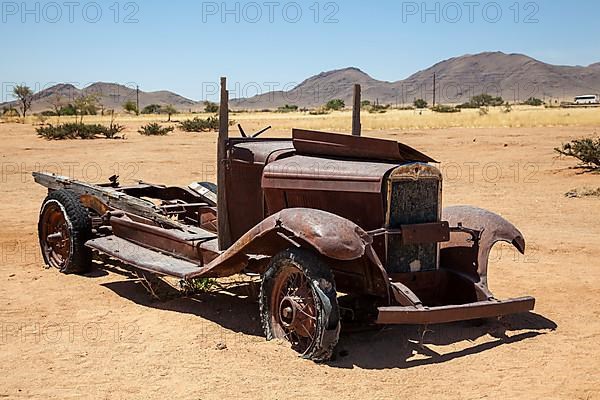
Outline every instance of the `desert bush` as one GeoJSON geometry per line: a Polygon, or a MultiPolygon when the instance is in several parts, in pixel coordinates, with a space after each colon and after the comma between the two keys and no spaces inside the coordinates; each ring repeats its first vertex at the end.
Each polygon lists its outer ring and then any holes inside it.
{"type": "Polygon", "coordinates": [[[556,152],[561,155],[575,158],[580,161],[580,166],[585,168],[600,169],[600,137],[596,138],[586,138],[574,140],[559,147],[555,148],[556,152]]]}
{"type": "Polygon", "coordinates": [[[211,116],[206,119],[196,117],[190,120],[187,120],[180,122],[180,127],[183,131],[188,132],[199,132],[218,131],[219,127],[219,118],[211,116]]]}
{"type": "Polygon", "coordinates": [[[161,105],[155,104],[150,104],[142,109],[141,114],[160,114],[162,110],[162,109],[161,105]]]}
{"type": "Polygon", "coordinates": [[[169,133],[174,131],[174,127],[170,126],[164,127],[157,123],[151,123],[141,127],[138,131],[141,135],[148,136],[164,136],[169,133]]]}
{"type": "Polygon", "coordinates": [[[503,107],[502,112],[507,113],[513,112],[512,111],[512,107],[508,102],[504,104],[504,109],[503,107]]]}
{"type": "Polygon", "coordinates": [[[69,116],[73,116],[77,114],[77,111],[74,105],[72,104],[68,104],[60,109],[60,115],[69,116]]]}
{"type": "Polygon", "coordinates": [[[108,127],[103,125],[95,124],[69,123],[64,124],[55,126],[51,124],[36,128],[36,131],[39,136],[49,140],[82,139],[94,139],[102,137],[110,139],[118,138],[117,134],[123,131],[126,127],[112,123],[108,127]]]}
{"type": "Polygon", "coordinates": [[[420,109],[426,108],[428,104],[424,99],[416,99],[413,104],[415,108],[420,109]]]}
{"type": "Polygon", "coordinates": [[[481,94],[476,96],[471,97],[470,101],[457,106],[459,108],[471,108],[492,107],[501,106],[505,104],[505,103],[502,97],[494,97],[488,94],[481,94]]]}
{"type": "Polygon", "coordinates": [[[205,293],[210,291],[215,288],[219,287],[217,280],[213,278],[196,278],[191,280],[181,281],[181,288],[186,295],[191,295],[205,293]]]}
{"type": "Polygon", "coordinates": [[[459,112],[462,110],[461,109],[451,106],[438,104],[438,105],[432,107],[431,110],[435,112],[442,113],[454,113],[459,112]]]}
{"type": "Polygon", "coordinates": [[[361,103],[361,108],[369,108],[371,105],[371,101],[367,100],[362,100],[361,103]]]}
{"type": "Polygon", "coordinates": [[[390,105],[383,105],[375,104],[368,108],[369,113],[386,113],[387,111],[390,107],[390,105]]]}
{"type": "Polygon", "coordinates": [[[289,112],[293,112],[298,111],[298,106],[296,105],[291,105],[285,104],[284,106],[278,107],[277,112],[285,113],[289,112]]]}
{"type": "Polygon", "coordinates": [[[312,115],[326,115],[330,113],[329,109],[328,109],[325,107],[321,107],[310,111],[309,114],[312,115]]]}
{"type": "Polygon", "coordinates": [[[344,108],[345,108],[345,103],[343,100],[339,99],[332,99],[326,103],[325,107],[327,110],[331,110],[338,111],[344,108]]]}
{"type": "Polygon", "coordinates": [[[540,106],[544,104],[544,103],[541,99],[533,97],[528,98],[523,104],[525,105],[536,106],[540,106]]]}
{"type": "Polygon", "coordinates": [[[482,107],[480,107],[478,111],[479,116],[485,116],[489,114],[489,108],[486,106],[482,107]]]}

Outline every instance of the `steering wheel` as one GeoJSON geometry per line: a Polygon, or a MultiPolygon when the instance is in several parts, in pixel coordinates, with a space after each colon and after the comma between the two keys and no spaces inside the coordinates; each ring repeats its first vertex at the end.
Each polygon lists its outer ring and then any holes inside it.
{"type": "MultiPolygon", "coordinates": [[[[256,138],[268,130],[272,128],[272,126],[269,126],[257,132],[250,136],[250,138],[256,138]]],[[[242,124],[238,124],[238,128],[242,137],[247,138],[249,137],[245,132],[241,125],[242,124]]]]}

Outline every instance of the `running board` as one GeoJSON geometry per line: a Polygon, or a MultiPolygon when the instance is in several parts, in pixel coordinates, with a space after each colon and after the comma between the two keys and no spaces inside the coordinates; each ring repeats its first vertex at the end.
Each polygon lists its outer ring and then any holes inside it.
{"type": "Polygon", "coordinates": [[[141,246],[116,236],[107,236],[87,241],[85,244],[89,248],[107,255],[120,261],[132,267],[159,275],[176,277],[184,280],[189,274],[196,273],[201,270],[201,266],[191,262],[173,257],[141,246]]]}
{"type": "Polygon", "coordinates": [[[432,307],[398,306],[378,307],[378,315],[377,324],[415,324],[419,325],[445,323],[466,320],[485,318],[489,318],[511,314],[526,312],[534,309],[535,299],[529,296],[501,301],[492,300],[456,305],[432,307]]]}

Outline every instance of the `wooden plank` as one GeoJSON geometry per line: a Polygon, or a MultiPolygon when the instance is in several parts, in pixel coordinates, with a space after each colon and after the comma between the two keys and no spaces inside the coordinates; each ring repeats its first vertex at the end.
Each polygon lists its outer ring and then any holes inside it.
{"type": "Polygon", "coordinates": [[[199,265],[151,250],[121,238],[114,236],[107,236],[88,241],[85,245],[88,247],[107,255],[135,268],[150,272],[159,275],[163,275],[175,277],[183,279],[190,274],[199,272],[201,268],[199,265]]]}

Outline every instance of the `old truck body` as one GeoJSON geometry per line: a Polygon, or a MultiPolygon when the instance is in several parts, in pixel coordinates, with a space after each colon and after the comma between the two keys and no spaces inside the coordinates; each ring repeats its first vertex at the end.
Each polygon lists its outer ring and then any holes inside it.
{"type": "MultiPolygon", "coordinates": [[[[337,300],[338,291],[366,303],[376,324],[428,324],[490,317],[532,310],[535,302],[531,296],[498,301],[487,287],[487,262],[492,246],[500,240],[513,244],[520,253],[526,249],[523,235],[509,222],[492,212],[469,206],[442,208],[442,176],[433,159],[409,147],[394,141],[294,129],[291,139],[230,138],[223,126],[219,136],[218,186],[202,182],[182,188],[144,183],[121,187],[114,179],[111,184],[95,185],[49,174],[33,173],[36,181],[51,191],[40,214],[40,242],[46,262],[66,272],[84,271],[88,248],[119,260],[135,269],[160,276],[172,276],[187,282],[199,278],[217,278],[243,273],[260,274],[263,280],[260,297],[261,315],[267,338],[286,338],[304,356],[318,361],[329,359],[338,338],[341,312],[337,300]],[[77,216],[77,209],[88,216],[87,223],[77,216]]],[[[227,112],[222,110],[221,120],[227,122],[227,112]]],[[[226,105],[227,92],[221,96],[226,105]]]]}

